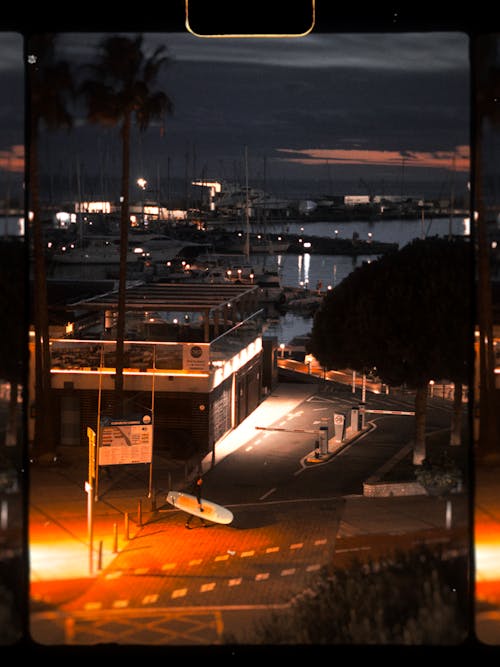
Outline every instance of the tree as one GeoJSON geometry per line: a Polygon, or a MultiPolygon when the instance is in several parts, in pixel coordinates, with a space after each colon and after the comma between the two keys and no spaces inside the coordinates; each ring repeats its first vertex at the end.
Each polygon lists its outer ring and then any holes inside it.
{"type": "Polygon", "coordinates": [[[161,68],[168,60],[165,47],[160,45],[148,58],[143,53],[143,36],[132,38],[121,36],[110,36],[101,42],[96,62],[86,66],[90,74],[81,84],[80,91],[87,103],[87,116],[89,121],[107,126],[120,126],[122,153],[120,241],[120,258],[117,319],[115,395],[114,416],[123,416],[123,379],[126,308],[127,255],[128,245],[130,170],[130,144],[132,121],[134,117],[141,131],[145,131],[153,119],[163,119],[165,114],[173,112],[173,103],[164,92],[151,90],[161,68]]]}
{"type": "Polygon", "coordinates": [[[27,338],[26,333],[26,277],[27,259],[24,241],[17,240],[0,241],[0,312],[9,313],[9,327],[2,327],[0,334],[0,379],[10,382],[10,397],[5,444],[12,446],[16,445],[19,420],[18,415],[18,387],[24,385],[26,370],[26,362],[25,355],[27,338]]]}
{"type": "Polygon", "coordinates": [[[485,149],[488,139],[488,129],[498,131],[500,123],[500,108],[498,102],[500,91],[500,67],[498,61],[498,34],[476,36],[473,42],[472,55],[472,63],[475,74],[474,96],[475,100],[474,137],[474,209],[476,213],[474,230],[476,247],[477,269],[477,320],[479,335],[479,405],[480,417],[478,449],[480,456],[499,453],[498,424],[498,410],[495,385],[495,361],[493,345],[493,314],[490,263],[490,253],[487,229],[487,207],[484,183],[485,179],[485,149]]]}
{"type": "MultiPolygon", "coordinates": [[[[391,550],[374,561],[353,560],[345,569],[338,567],[324,568],[310,583],[307,589],[295,597],[287,609],[275,611],[257,623],[250,641],[257,645],[364,645],[372,647],[384,645],[401,646],[460,646],[467,637],[470,613],[468,599],[468,560],[465,554],[446,555],[442,547],[420,545],[408,551],[391,550]]],[[[225,644],[237,644],[236,638],[229,633],[225,638],[225,644]]]]}
{"type": "Polygon", "coordinates": [[[468,380],[470,346],[472,339],[472,317],[471,302],[472,266],[469,244],[467,239],[450,240],[431,238],[414,241],[398,251],[389,253],[376,261],[359,267],[326,296],[314,319],[309,350],[325,368],[349,367],[361,373],[376,366],[378,376],[387,384],[397,386],[404,384],[415,390],[415,427],[414,464],[421,464],[425,458],[425,420],[428,382],[436,377],[454,380],[461,397],[463,382],[468,380]]]}
{"type": "Polygon", "coordinates": [[[56,57],[56,45],[57,37],[54,33],[32,34],[27,39],[27,58],[29,134],[28,147],[29,208],[32,216],[29,229],[32,234],[32,242],[34,261],[33,284],[34,325],[35,333],[35,405],[36,411],[34,445],[34,454],[39,455],[55,456],[53,420],[53,402],[51,398],[51,366],[49,342],[49,323],[44,239],[42,226],[40,198],[38,141],[42,124],[53,130],[64,127],[69,129],[72,125],[72,118],[67,107],[68,97],[73,91],[73,79],[68,63],[56,57]]]}

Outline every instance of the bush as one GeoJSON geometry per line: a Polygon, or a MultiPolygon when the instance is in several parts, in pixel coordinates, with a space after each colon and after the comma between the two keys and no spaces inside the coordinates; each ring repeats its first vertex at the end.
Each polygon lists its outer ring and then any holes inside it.
{"type": "Polygon", "coordinates": [[[468,564],[466,556],[447,558],[440,549],[421,547],[408,552],[400,553],[382,560],[365,563],[354,561],[349,569],[336,569],[330,574],[325,570],[309,589],[298,597],[286,612],[274,615],[255,628],[256,644],[320,644],[393,645],[457,645],[466,639],[468,612],[468,564]]]}
{"type": "Polygon", "coordinates": [[[462,483],[462,474],[459,468],[456,464],[449,456],[445,449],[435,458],[426,458],[420,466],[415,466],[415,475],[416,479],[427,491],[430,495],[442,495],[455,489],[462,483]]]}

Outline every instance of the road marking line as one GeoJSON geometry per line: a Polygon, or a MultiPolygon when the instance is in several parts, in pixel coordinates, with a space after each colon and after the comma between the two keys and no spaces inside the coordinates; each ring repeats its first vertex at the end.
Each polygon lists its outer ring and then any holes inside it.
{"type": "Polygon", "coordinates": [[[185,588],[183,589],[177,589],[172,592],[171,597],[174,598],[182,597],[186,595],[187,593],[187,589],[185,588]]]}
{"type": "Polygon", "coordinates": [[[293,574],[296,572],[296,568],[290,568],[281,571],[281,576],[288,576],[293,574]]]}
{"type": "Polygon", "coordinates": [[[158,599],[159,595],[157,594],[152,594],[145,596],[142,601],[142,604],[146,605],[150,604],[154,604],[158,599]]]}
{"type": "Polygon", "coordinates": [[[107,573],[104,578],[108,580],[120,578],[121,577],[123,573],[120,571],[114,571],[116,572],[107,573]]]}
{"type": "Polygon", "coordinates": [[[275,546],[277,547],[270,547],[266,549],[265,553],[271,553],[278,552],[280,548],[281,547],[275,546]]]}
{"type": "Polygon", "coordinates": [[[194,559],[188,562],[189,567],[190,566],[195,565],[199,565],[202,561],[202,559],[194,559]]]}
{"type": "Polygon", "coordinates": [[[92,610],[97,610],[102,608],[102,603],[100,602],[89,602],[84,605],[84,609],[87,610],[91,611],[92,610]]]}
{"type": "Polygon", "coordinates": [[[308,566],[307,565],[306,571],[308,572],[312,571],[316,571],[320,569],[321,568],[321,564],[313,564],[308,566]]]}
{"type": "Polygon", "coordinates": [[[115,608],[124,608],[128,607],[129,603],[129,600],[115,600],[112,605],[114,609],[115,608]]]}
{"type": "Polygon", "coordinates": [[[214,560],[217,561],[225,560],[229,559],[229,555],[227,554],[223,554],[225,555],[216,556],[214,560]]]}
{"type": "Polygon", "coordinates": [[[162,566],[161,570],[168,570],[173,569],[176,567],[176,563],[167,563],[163,565],[162,566]]]}
{"type": "Polygon", "coordinates": [[[251,550],[251,551],[242,552],[240,557],[242,558],[247,557],[253,556],[255,554],[255,550],[251,550]]]}
{"type": "Polygon", "coordinates": [[[255,576],[255,581],[260,581],[265,580],[269,578],[269,573],[260,573],[255,576]]]}
{"type": "Polygon", "coordinates": [[[238,578],[230,579],[228,583],[229,586],[233,586],[240,585],[242,581],[242,577],[238,578]]]}
{"type": "Polygon", "coordinates": [[[247,452],[252,450],[253,448],[253,446],[252,445],[248,446],[245,450],[247,452]]]}
{"type": "Polygon", "coordinates": [[[273,488],[267,492],[259,498],[259,500],[263,500],[270,495],[276,491],[276,488],[273,488]]]}
{"type": "Polygon", "coordinates": [[[149,568],[137,568],[134,570],[134,574],[139,575],[147,573],[149,570],[149,568]]]}
{"type": "Polygon", "coordinates": [[[200,592],[206,592],[214,590],[215,586],[216,586],[215,582],[211,582],[209,583],[203,584],[200,588],[200,592]]]}
{"type": "Polygon", "coordinates": [[[294,543],[296,544],[291,544],[289,548],[292,549],[299,549],[304,547],[303,543],[294,543]]]}
{"type": "Polygon", "coordinates": [[[339,549],[335,549],[335,553],[341,553],[354,551],[369,550],[372,548],[370,546],[366,546],[364,547],[358,547],[339,549]]]}
{"type": "Polygon", "coordinates": [[[325,538],[321,539],[315,540],[314,545],[316,546],[323,545],[327,543],[327,539],[325,538]]]}

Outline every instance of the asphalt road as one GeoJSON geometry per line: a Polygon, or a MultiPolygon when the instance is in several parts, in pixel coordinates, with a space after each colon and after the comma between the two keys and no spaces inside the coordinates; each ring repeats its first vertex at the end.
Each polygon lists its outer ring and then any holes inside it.
{"type": "MultiPolygon", "coordinates": [[[[367,534],[359,535],[345,506],[362,498],[362,483],[407,442],[413,430],[412,417],[374,413],[369,418],[371,429],[328,460],[311,462],[318,427],[323,417],[348,410],[354,402],[348,387],[338,387],[327,395],[314,394],[277,421],[255,431],[245,443],[204,473],[204,497],[230,508],[235,518],[230,526],[213,525],[188,531],[184,527],[186,515],[162,502],[102,573],[74,590],[53,591],[53,603],[37,605],[31,619],[32,639],[45,645],[85,645],[105,644],[157,646],[223,646],[236,637],[238,644],[252,643],[256,625],[272,613],[279,613],[306,590],[312,578],[325,566],[347,565],[352,558],[374,558],[396,545],[406,549],[421,541],[445,541],[452,550],[466,546],[466,503],[457,503],[457,530],[432,532],[432,523],[410,531],[384,524],[384,507],[393,508],[398,499],[383,499],[370,505],[379,515],[367,534]]],[[[412,398],[370,394],[369,409],[412,410],[412,398]]],[[[436,430],[449,425],[450,410],[438,403],[428,409],[428,429],[436,430]]],[[[423,497],[409,501],[423,517],[430,506],[436,511],[438,499],[423,497]]],[[[159,473],[155,481],[161,497],[168,491],[168,480],[159,473]]],[[[103,500],[112,499],[103,482],[103,500]]]]}

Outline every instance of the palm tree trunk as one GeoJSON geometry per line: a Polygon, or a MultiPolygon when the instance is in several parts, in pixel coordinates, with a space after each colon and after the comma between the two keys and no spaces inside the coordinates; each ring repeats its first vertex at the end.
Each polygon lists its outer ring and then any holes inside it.
{"type": "Polygon", "coordinates": [[[124,347],[126,312],[126,292],[127,270],[128,240],[129,214],[129,189],[130,167],[130,146],[131,112],[125,113],[121,134],[122,138],[122,181],[121,185],[122,195],[120,227],[120,257],[117,324],[115,393],[114,410],[115,417],[123,417],[124,405],[124,384],[123,379],[124,357],[124,347]]]}
{"type": "Polygon", "coordinates": [[[427,396],[427,385],[417,387],[415,397],[415,438],[413,452],[413,465],[421,465],[426,457],[426,418],[427,396]]]}
{"type": "MultiPolygon", "coordinates": [[[[475,221],[475,230],[477,273],[477,323],[479,331],[479,362],[479,425],[478,452],[480,456],[499,452],[499,445],[497,435],[497,407],[495,403],[495,364],[493,344],[492,296],[489,247],[488,241],[486,211],[483,186],[483,151],[485,138],[483,130],[487,115],[487,106],[490,81],[484,81],[479,77],[476,83],[476,101],[474,169],[474,197],[473,206],[478,215],[475,221]]],[[[480,72],[483,62],[491,63],[491,55],[488,50],[491,46],[488,39],[479,38],[474,45],[474,70],[480,72]]]]}
{"type": "Polygon", "coordinates": [[[18,424],[18,383],[15,381],[10,381],[10,391],[9,408],[5,438],[5,446],[16,446],[17,442],[18,424]]]}
{"type": "Polygon", "coordinates": [[[462,398],[463,386],[461,382],[457,381],[454,384],[454,389],[453,406],[450,436],[450,445],[461,445],[462,412],[462,398]]]}
{"type": "Polygon", "coordinates": [[[51,370],[47,289],[45,258],[39,195],[38,148],[38,128],[37,121],[32,113],[31,123],[30,146],[30,163],[29,167],[31,206],[33,218],[32,224],[33,234],[34,267],[33,286],[35,338],[35,423],[34,450],[35,456],[55,456],[51,391],[51,370]]]}

